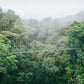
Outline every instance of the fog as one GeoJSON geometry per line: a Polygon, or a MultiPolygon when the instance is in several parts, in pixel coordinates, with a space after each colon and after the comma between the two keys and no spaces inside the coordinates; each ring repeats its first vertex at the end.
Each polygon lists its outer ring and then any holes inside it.
{"type": "Polygon", "coordinates": [[[84,0],[0,0],[0,5],[3,10],[7,10],[10,9],[14,10],[16,14],[20,16],[22,18],[29,18],[27,19],[31,18],[38,19],[42,19],[46,17],[56,18],[63,17],[68,15],[72,15],[84,10],[84,0]]]}

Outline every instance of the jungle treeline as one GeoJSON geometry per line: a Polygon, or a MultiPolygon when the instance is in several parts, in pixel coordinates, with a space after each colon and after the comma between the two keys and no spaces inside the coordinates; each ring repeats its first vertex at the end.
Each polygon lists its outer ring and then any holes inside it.
{"type": "Polygon", "coordinates": [[[8,12],[3,12],[3,11],[0,7],[0,84],[84,84],[84,22],[73,21],[73,23],[68,25],[68,26],[61,28],[56,27],[56,25],[52,26],[46,26],[47,23],[45,21],[45,23],[41,28],[39,23],[38,29],[37,26],[37,21],[34,21],[34,24],[31,20],[30,26],[31,24],[31,29],[29,26],[25,25],[21,18],[14,13],[14,11],[10,10],[6,11],[8,12]],[[14,54],[14,52],[25,51],[32,51],[30,50],[37,51],[35,50],[40,50],[40,52],[21,53],[14,54]],[[52,52],[47,52],[49,51],[43,52],[41,52],[43,50],[52,50],[54,51],[52,52]],[[53,49],[61,49],[66,49],[66,50],[59,50],[57,51],[53,49]],[[69,48],[73,48],[75,49],[67,50],[69,48]],[[35,26],[35,30],[34,32],[34,28],[35,26]],[[45,30],[45,28],[47,29],[49,30],[45,30]],[[40,31],[39,29],[40,26],[40,31]]]}

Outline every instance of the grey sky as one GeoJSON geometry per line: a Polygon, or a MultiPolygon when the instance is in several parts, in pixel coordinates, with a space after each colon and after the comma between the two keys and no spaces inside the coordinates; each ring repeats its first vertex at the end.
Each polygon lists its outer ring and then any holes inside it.
{"type": "Polygon", "coordinates": [[[21,17],[26,18],[34,18],[41,19],[46,17],[50,17],[54,18],[63,17],[67,15],[75,14],[79,12],[84,10],[84,0],[0,0],[0,4],[1,6],[4,10],[11,9],[15,11],[15,13],[21,17]]]}

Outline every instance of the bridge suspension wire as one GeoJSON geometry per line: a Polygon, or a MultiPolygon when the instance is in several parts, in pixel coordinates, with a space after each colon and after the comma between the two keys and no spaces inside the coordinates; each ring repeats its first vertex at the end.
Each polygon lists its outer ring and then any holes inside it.
{"type": "Polygon", "coordinates": [[[30,51],[25,51],[13,52],[10,54],[20,54],[29,53],[33,53],[46,52],[50,52],[61,51],[72,50],[76,50],[81,48],[66,48],[64,49],[60,49],[48,50],[42,50],[30,51]]]}

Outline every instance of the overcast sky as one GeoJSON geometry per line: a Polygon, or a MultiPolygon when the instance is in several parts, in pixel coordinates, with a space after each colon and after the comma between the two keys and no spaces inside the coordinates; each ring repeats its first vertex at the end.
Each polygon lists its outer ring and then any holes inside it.
{"type": "Polygon", "coordinates": [[[14,10],[16,14],[23,18],[29,18],[42,19],[46,17],[50,17],[55,18],[63,17],[68,15],[75,14],[79,12],[84,10],[84,0],[0,0],[0,6],[5,10],[10,9],[14,10]]]}

